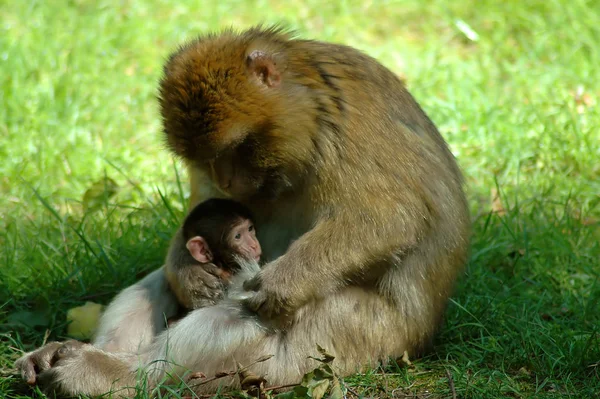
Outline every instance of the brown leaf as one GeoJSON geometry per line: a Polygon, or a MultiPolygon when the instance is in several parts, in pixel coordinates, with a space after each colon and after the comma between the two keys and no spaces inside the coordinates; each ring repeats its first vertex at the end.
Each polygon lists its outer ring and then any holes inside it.
{"type": "Polygon", "coordinates": [[[581,220],[581,224],[584,226],[590,226],[598,223],[599,221],[598,219],[594,219],[594,218],[589,217],[581,220]]]}
{"type": "Polygon", "coordinates": [[[195,373],[191,373],[188,377],[188,380],[204,378],[206,378],[206,375],[204,373],[200,372],[193,372],[195,373]]]}
{"type": "Polygon", "coordinates": [[[513,259],[515,258],[522,257],[524,256],[526,252],[525,249],[521,248],[520,249],[514,250],[508,253],[508,256],[513,259]]]}
{"type": "Polygon", "coordinates": [[[506,213],[506,211],[502,204],[500,196],[498,190],[494,187],[491,191],[491,200],[492,204],[491,206],[492,212],[497,214],[500,216],[504,216],[506,213]]]}
{"type": "Polygon", "coordinates": [[[342,399],[344,396],[342,391],[340,382],[338,378],[334,378],[332,382],[332,386],[330,392],[329,398],[327,399],[342,399]]]}
{"type": "Polygon", "coordinates": [[[405,350],[401,359],[402,363],[406,365],[407,366],[411,366],[412,364],[410,360],[409,359],[408,352],[406,351],[405,350]]]}
{"type": "Polygon", "coordinates": [[[327,352],[325,349],[318,345],[317,344],[317,348],[323,357],[322,361],[325,363],[329,363],[335,359],[335,357],[327,352]]]}
{"type": "Polygon", "coordinates": [[[322,399],[325,394],[326,393],[329,386],[329,380],[325,379],[323,380],[316,381],[313,383],[309,384],[308,388],[309,388],[308,392],[311,398],[316,399],[322,399]]]}
{"type": "Polygon", "coordinates": [[[570,93],[573,98],[574,102],[576,106],[576,110],[579,115],[585,113],[586,109],[591,107],[595,105],[595,100],[590,93],[586,92],[583,86],[579,85],[575,91],[571,91],[570,93]]]}
{"type": "Polygon", "coordinates": [[[518,373],[525,376],[529,376],[531,375],[530,371],[526,368],[525,367],[521,367],[518,371],[518,373]]]}
{"type": "Polygon", "coordinates": [[[237,363],[238,374],[240,381],[241,389],[247,392],[250,396],[255,397],[264,397],[263,393],[267,382],[265,378],[257,375],[246,369],[239,363],[237,363]]]}
{"type": "Polygon", "coordinates": [[[253,374],[246,376],[241,382],[241,386],[243,390],[247,390],[251,388],[252,387],[260,387],[260,385],[266,382],[266,379],[257,375],[253,374]]]}

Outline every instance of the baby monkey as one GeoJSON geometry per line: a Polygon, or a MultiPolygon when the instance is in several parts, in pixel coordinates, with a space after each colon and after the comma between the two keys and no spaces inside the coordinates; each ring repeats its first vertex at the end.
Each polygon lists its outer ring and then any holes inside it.
{"type": "Polygon", "coordinates": [[[189,310],[216,304],[228,287],[241,290],[243,281],[257,272],[261,254],[261,247],[256,235],[253,216],[245,206],[233,200],[213,198],[198,204],[186,217],[180,230],[176,235],[170,247],[165,266],[165,273],[170,287],[181,306],[189,310]]]}

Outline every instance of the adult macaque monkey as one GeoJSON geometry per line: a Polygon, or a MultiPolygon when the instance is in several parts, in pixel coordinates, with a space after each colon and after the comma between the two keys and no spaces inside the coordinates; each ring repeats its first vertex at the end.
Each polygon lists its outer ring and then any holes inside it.
{"type": "MultiPolygon", "coordinates": [[[[270,261],[246,286],[257,293],[243,303],[258,314],[257,319],[215,306],[194,310],[172,329],[157,336],[151,344],[139,350],[141,365],[151,364],[150,383],[168,375],[181,375],[184,369],[211,373],[234,368],[233,359],[245,365],[268,353],[275,357],[254,366],[252,371],[265,376],[272,385],[296,383],[316,363],[306,357],[315,354],[317,343],[337,357],[334,364],[342,374],[348,374],[405,351],[413,358],[431,343],[468,252],[469,216],[459,168],[441,135],[394,73],[361,52],[345,46],[296,39],[277,28],[265,29],[258,27],[239,33],[230,31],[201,37],[180,48],[168,59],[160,85],[160,104],[168,146],[189,165],[193,206],[202,200],[199,194],[206,175],[222,193],[248,206],[256,217],[264,257],[270,261]],[[282,328],[272,331],[262,329],[264,321],[282,328]],[[168,359],[177,366],[155,360],[168,359]]],[[[38,374],[52,389],[69,394],[95,394],[133,384],[137,364],[124,355],[107,353],[96,346],[85,345],[71,350],[52,366],[35,360],[58,350],[50,345],[23,357],[19,364],[31,382],[38,374]]],[[[214,391],[219,383],[236,388],[237,379],[196,386],[197,393],[214,391]]],[[[127,304],[117,300],[109,308],[127,309],[127,304]]]]}

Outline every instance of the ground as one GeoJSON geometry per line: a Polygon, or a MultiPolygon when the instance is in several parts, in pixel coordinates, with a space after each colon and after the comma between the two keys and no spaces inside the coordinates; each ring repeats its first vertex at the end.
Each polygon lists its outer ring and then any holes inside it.
{"type": "Polygon", "coordinates": [[[298,31],[300,36],[349,44],[362,49],[399,74],[444,135],[465,174],[474,227],[470,259],[450,306],[434,352],[407,367],[391,366],[343,380],[348,397],[489,398],[589,398],[600,394],[600,113],[599,109],[600,7],[595,0],[467,1],[307,1],[301,2],[221,0],[215,2],[73,0],[61,2],[25,1],[0,2],[0,272],[0,398],[41,397],[13,376],[13,362],[19,354],[48,340],[66,337],[66,310],[89,301],[106,304],[118,291],[161,263],[170,237],[184,212],[188,190],[182,165],[171,157],[162,142],[156,97],[157,81],[167,54],[184,40],[206,31],[230,26],[241,28],[259,22],[279,22],[298,31]]]}

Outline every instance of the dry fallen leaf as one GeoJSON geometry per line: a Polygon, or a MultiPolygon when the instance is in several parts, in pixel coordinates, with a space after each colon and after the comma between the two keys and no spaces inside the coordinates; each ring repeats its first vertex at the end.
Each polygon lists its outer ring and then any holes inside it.
{"type": "Polygon", "coordinates": [[[192,373],[187,377],[188,381],[195,379],[201,379],[206,378],[206,375],[204,373],[200,372],[196,372],[192,373]]]}
{"type": "Polygon", "coordinates": [[[254,373],[244,368],[241,364],[237,363],[238,372],[238,376],[240,380],[241,389],[246,392],[252,397],[261,397],[264,392],[265,387],[267,382],[265,378],[254,373]]]}
{"type": "Polygon", "coordinates": [[[595,100],[590,93],[586,92],[584,87],[580,85],[575,91],[571,91],[570,93],[574,100],[576,106],[576,110],[578,114],[583,114],[587,108],[589,108],[595,105],[595,100]]]}
{"type": "Polygon", "coordinates": [[[522,367],[518,370],[519,374],[526,376],[530,376],[531,374],[527,368],[523,367],[522,367]]]}
{"type": "Polygon", "coordinates": [[[406,351],[404,351],[401,361],[407,366],[411,366],[412,364],[410,360],[409,359],[408,352],[406,351]]]}
{"type": "Polygon", "coordinates": [[[492,204],[491,206],[492,212],[497,214],[500,216],[504,216],[506,213],[506,211],[502,204],[500,196],[498,191],[496,188],[492,188],[491,192],[492,204]]]}

